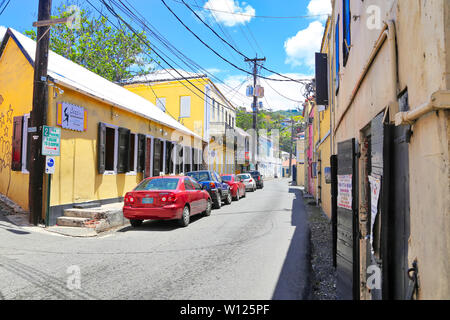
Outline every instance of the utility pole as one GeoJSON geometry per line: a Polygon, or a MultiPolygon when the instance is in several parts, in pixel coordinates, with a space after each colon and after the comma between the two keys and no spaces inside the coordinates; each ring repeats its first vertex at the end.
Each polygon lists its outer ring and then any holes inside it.
{"type": "MultiPolygon", "coordinates": [[[[40,25],[37,29],[37,39],[34,72],[34,79],[33,102],[31,116],[31,127],[36,128],[36,132],[30,134],[30,152],[29,165],[30,169],[29,184],[30,223],[37,225],[42,217],[43,205],[43,183],[45,164],[45,159],[41,153],[43,127],[47,122],[48,93],[47,78],[48,58],[50,35],[50,25],[40,25]]],[[[51,20],[51,12],[52,0],[40,0],[38,10],[38,21],[51,20]]]]}
{"type": "MultiPolygon", "coordinates": [[[[259,145],[257,127],[257,119],[258,109],[257,105],[258,97],[257,97],[255,92],[254,92],[253,97],[253,103],[252,107],[253,115],[253,128],[255,137],[253,138],[256,140],[253,145],[256,146],[256,150],[255,151],[255,147],[252,153],[253,161],[254,164],[255,162],[255,169],[258,170],[258,166],[256,160],[257,154],[259,150],[259,145]]],[[[266,61],[266,58],[257,58],[257,55],[256,58],[252,59],[245,58],[244,62],[249,62],[253,63],[253,90],[255,91],[256,90],[257,78],[257,62],[261,61],[262,62],[266,61]]]]}
{"type": "Polygon", "coordinates": [[[294,127],[295,129],[294,123],[295,123],[294,119],[291,118],[291,140],[290,151],[289,168],[289,177],[293,176],[292,175],[292,158],[293,152],[294,134],[294,127]]]}

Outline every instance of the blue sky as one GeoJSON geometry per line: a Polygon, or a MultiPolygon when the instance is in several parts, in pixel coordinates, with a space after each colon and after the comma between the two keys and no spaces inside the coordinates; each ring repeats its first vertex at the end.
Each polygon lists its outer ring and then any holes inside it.
{"type": "MultiPolygon", "coordinates": [[[[223,37],[234,45],[247,57],[266,57],[265,67],[294,78],[304,78],[314,74],[314,52],[319,49],[326,17],[317,15],[331,12],[330,0],[285,0],[281,1],[265,0],[184,0],[200,15],[223,37]],[[311,16],[293,19],[281,18],[262,18],[257,16],[285,17],[311,16]]],[[[229,88],[236,88],[246,80],[247,75],[222,60],[200,42],[181,25],[160,0],[128,0],[146,20],[171,43],[203,68],[214,74],[219,80],[213,79],[227,95],[237,104],[250,108],[250,100],[245,97],[246,82],[239,89],[239,94],[229,88]]],[[[164,0],[167,4],[200,38],[226,58],[239,67],[250,71],[250,67],[241,56],[231,50],[197,19],[180,0],[164,0]]],[[[33,28],[32,23],[37,20],[38,0],[12,0],[0,18],[0,26],[14,28],[22,32],[33,28]]],[[[261,80],[261,84],[265,87],[266,98],[263,102],[265,106],[275,109],[290,109],[299,104],[284,98],[275,91],[293,100],[301,100],[301,86],[295,83],[278,82],[261,80]]],[[[263,69],[263,75],[267,77],[280,78],[263,69]]],[[[54,7],[68,0],[53,0],[54,7]]],[[[90,0],[95,5],[100,7],[99,0],[90,0]]],[[[176,60],[180,66],[189,71],[180,61],[176,60]]]]}

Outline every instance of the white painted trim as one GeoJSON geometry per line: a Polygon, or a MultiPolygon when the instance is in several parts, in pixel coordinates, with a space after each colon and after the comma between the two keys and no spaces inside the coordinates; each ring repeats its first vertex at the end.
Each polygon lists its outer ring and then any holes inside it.
{"type": "Polygon", "coordinates": [[[118,156],[118,130],[119,126],[106,123],[103,123],[107,128],[114,129],[114,135],[115,133],[114,140],[114,162],[113,167],[114,165],[114,170],[109,170],[108,172],[106,169],[103,175],[115,175],[117,174],[118,156]]]}
{"type": "Polygon", "coordinates": [[[138,134],[133,132],[129,133],[135,135],[134,152],[134,157],[135,161],[134,162],[134,166],[133,170],[126,173],[126,175],[131,176],[136,176],[137,174],[137,166],[138,158],[137,160],[138,148],[138,134]]]}
{"type": "MultiPolygon", "coordinates": [[[[147,138],[150,138],[151,140],[150,160],[150,177],[153,177],[153,163],[154,145],[154,137],[150,135],[146,135],[146,141],[147,143],[147,138]]],[[[145,163],[144,165],[144,172],[145,170],[145,163]]]]}

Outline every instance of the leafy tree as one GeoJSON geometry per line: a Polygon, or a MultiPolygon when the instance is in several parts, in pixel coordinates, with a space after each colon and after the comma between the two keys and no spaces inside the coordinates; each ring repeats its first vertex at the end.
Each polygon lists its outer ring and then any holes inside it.
{"type": "MultiPolygon", "coordinates": [[[[146,33],[142,32],[135,34],[121,25],[120,31],[114,27],[108,22],[106,18],[100,15],[96,17],[91,12],[86,9],[81,7],[80,12],[80,21],[79,28],[70,28],[65,24],[59,24],[51,27],[50,49],[55,52],[74,62],[111,81],[117,82],[124,79],[151,72],[151,65],[152,59],[147,56],[148,48],[143,41],[147,42],[146,33]]],[[[66,4],[61,4],[56,10],[56,16],[51,17],[54,19],[67,17],[73,14],[66,4]]],[[[36,41],[36,33],[33,29],[24,33],[36,41]]]]}

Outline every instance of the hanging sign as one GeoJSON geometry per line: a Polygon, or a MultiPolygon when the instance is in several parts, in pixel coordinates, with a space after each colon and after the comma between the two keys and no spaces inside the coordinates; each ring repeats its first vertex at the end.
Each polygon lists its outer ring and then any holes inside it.
{"type": "Polygon", "coordinates": [[[338,180],[338,197],[337,202],[338,207],[350,210],[352,210],[352,175],[339,175],[337,176],[338,180]]]}
{"type": "Polygon", "coordinates": [[[87,111],[82,107],[78,106],[68,103],[62,102],[64,103],[58,103],[57,108],[57,125],[61,126],[62,128],[81,132],[87,130],[87,111]]]}
{"type": "Polygon", "coordinates": [[[42,149],[42,155],[47,156],[60,156],[60,149],[61,133],[61,129],[56,127],[43,126],[42,149]]]}

